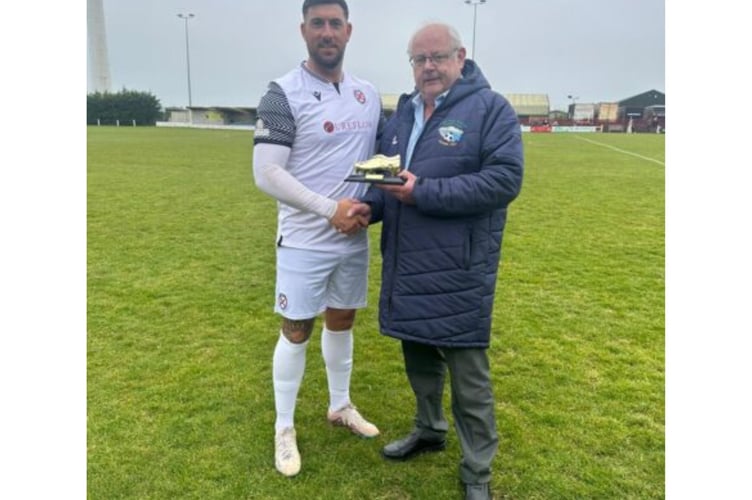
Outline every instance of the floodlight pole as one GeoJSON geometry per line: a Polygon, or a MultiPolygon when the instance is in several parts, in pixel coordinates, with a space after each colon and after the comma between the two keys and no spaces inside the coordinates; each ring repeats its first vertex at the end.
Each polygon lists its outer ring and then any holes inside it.
{"type": "Polygon", "coordinates": [[[475,49],[476,32],[477,20],[477,6],[480,4],[485,4],[487,0],[464,0],[465,4],[472,5],[474,10],[473,31],[472,50],[471,59],[475,59],[474,55],[475,49]]]}
{"type": "Polygon", "coordinates": [[[188,13],[186,14],[180,13],[176,16],[184,20],[185,26],[185,41],[186,51],[187,73],[188,99],[189,109],[192,105],[191,85],[190,68],[189,45],[188,28],[188,20],[196,16],[192,13],[188,13]]]}

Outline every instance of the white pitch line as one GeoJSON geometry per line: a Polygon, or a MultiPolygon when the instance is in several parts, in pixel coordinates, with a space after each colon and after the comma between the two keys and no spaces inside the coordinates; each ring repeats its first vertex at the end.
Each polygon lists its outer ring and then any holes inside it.
{"type": "Polygon", "coordinates": [[[595,141],[578,136],[573,136],[576,138],[590,143],[608,148],[622,153],[630,155],[665,166],[665,163],[658,160],[625,150],[606,144],[595,141]]]}

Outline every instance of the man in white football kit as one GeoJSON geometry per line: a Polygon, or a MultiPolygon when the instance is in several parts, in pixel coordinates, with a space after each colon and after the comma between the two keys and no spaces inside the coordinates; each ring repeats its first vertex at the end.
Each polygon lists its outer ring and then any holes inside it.
{"type": "Polygon", "coordinates": [[[376,437],[380,430],[362,417],[350,400],[349,390],[353,353],[352,330],[356,309],[366,306],[368,262],[367,220],[347,216],[347,212],[365,192],[366,184],[343,181],[352,171],[353,164],[373,155],[382,117],[379,95],[371,84],[342,72],[343,56],[352,31],[347,4],[342,0],[304,0],[301,30],[310,57],[299,66],[270,84],[258,107],[258,120],[254,137],[253,170],[256,186],[278,200],[276,312],[282,316],[282,329],[273,355],[273,381],[275,397],[275,467],[285,476],[294,476],[301,469],[294,425],[296,398],[304,375],[306,352],[316,317],[324,313],[321,346],[326,368],[330,398],[327,417],[331,423],[348,427],[355,434],[365,437],[376,437]]]}

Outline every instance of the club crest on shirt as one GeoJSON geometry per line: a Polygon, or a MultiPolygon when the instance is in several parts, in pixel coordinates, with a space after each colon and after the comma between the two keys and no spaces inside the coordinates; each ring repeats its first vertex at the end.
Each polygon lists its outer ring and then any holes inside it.
{"type": "Polygon", "coordinates": [[[439,139],[439,143],[446,146],[455,146],[459,144],[464,134],[465,124],[455,120],[448,120],[440,124],[439,131],[440,138],[439,139]]]}
{"type": "Polygon", "coordinates": [[[321,101],[321,92],[319,91],[315,91],[314,90],[313,95],[317,100],[317,101],[321,101]]]}
{"type": "Polygon", "coordinates": [[[354,96],[357,101],[361,104],[365,104],[366,100],[366,96],[365,95],[361,90],[357,89],[355,90],[354,91],[354,96]]]}

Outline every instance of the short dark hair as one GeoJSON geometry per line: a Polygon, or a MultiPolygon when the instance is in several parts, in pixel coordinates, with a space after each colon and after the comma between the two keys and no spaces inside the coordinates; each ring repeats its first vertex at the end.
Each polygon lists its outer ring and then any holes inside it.
{"type": "Polygon", "coordinates": [[[309,8],[320,5],[335,4],[339,5],[343,9],[346,19],[349,19],[349,10],[347,4],[345,0],[304,0],[302,8],[302,13],[304,18],[309,8]]]}

